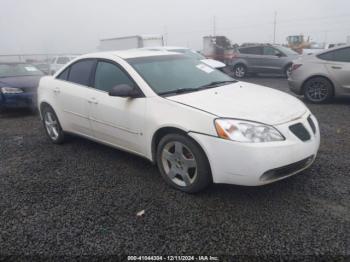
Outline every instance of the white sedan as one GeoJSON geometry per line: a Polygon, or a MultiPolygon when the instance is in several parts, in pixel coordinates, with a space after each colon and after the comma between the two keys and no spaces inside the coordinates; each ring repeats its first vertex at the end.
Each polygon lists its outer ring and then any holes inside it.
{"type": "Polygon", "coordinates": [[[89,54],[75,59],[54,75],[42,78],[38,91],[38,102],[46,133],[53,143],[63,143],[66,133],[73,133],[144,157],[157,164],[164,180],[177,189],[187,192],[197,192],[208,186],[211,182],[255,186],[267,184],[295,174],[309,167],[315,159],[320,144],[320,134],[317,120],[301,101],[283,92],[260,86],[237,81],[195,59],[171,52],[139,50],[134,50],[89,54]]]}

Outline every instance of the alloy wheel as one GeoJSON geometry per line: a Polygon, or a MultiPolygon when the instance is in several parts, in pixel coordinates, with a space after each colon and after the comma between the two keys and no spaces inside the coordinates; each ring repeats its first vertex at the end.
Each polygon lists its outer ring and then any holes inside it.
{"type": "Polygon", "coordinates": [[[234,72],[235,76],[239,78],[243,78],[245,76],[246,72],[246,70],[244,66],[237,66],[236,68],[235,66],[234,72]]]}
{"type": "Polygon", "coordinates": [[[45,127],[49,136],[52,140],[57,140],[59,136],[59,127],[58,122],[55,115],[51,112],[50,111],[46,111],[45,113],[44,120],[45,127]]]}
{"type": "Polygon", "coordinates": [[[181,187],[187,187],[193,184],[196,179],[197,175],[197,162],[191,150],[186,146],[182,143],[177,141],[171,141],[166,144],[163,148],[161,155],[161,160],[165,173],[173,183],[181,187]]]}
{"type": "Polygon", "coordinates": [[[310,100],[314,102],[321,102],[325,100],[328,96],[329,95],[329,91],[328,86],[324,83],[320,81],[312,81],[307,87],[306,94],[309,99],[310,100]]]}

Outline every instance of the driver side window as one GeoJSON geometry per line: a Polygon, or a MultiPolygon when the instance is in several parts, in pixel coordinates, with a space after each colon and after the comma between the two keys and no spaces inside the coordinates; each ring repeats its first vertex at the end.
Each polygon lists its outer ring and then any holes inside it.
{"type": "Polygon", "coordinates": [[[100,61],[98,63],[96,68],[95,79],[94,87],[99,90],[103,91],[108,92],[114,87],[121,84],[126,84],[130,86],[134,86],[134,84],[132,80],[128,77],[126,73],[117,66],[114,64],[108,62],[100,61]]]}
{"type": "Polygon", "coordinates": [[[272,47],[266,46],[263,48],[263,54],[266,55],[275,56],[280,53],[279,51],[272,47]]]}

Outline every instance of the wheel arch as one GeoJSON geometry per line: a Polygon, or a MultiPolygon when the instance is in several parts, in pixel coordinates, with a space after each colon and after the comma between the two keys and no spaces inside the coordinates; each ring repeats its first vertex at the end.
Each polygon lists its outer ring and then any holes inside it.
{"type": "Polygon", "coordinates": [[[151,142],[151,157],[152,157],[151,161],[156,164],[156,159],[157,147],[161,139],[165,136],[169,134],[178,134],[183,135],[192,140],[202,151],[210,166],[210,162],[206,153],[201,144],[197,142],[194,138],[188,135],[188,131],[186,131],[180,128],[171,126],[166,126],[160,128],[153,134],[151,142]]]}
{"type": "Polygon", "coordinates": [[[244,66],[248,71],[248,66],[246,62],[242,60],[238,61],[233,65],[233,69],[234,68],[240,65],[244,66]]]}
{"type": "Polygon", "coordinates": [[[289,67],[293,65],[293,63],[294,62],[290,61],[286,63],[283,69],[283,70],[285,73],[288,68],[289,67]]]}
{"type": "Polygon", "coordinates": [[[47,106],[48,107],[52,108],[54,110],[52,106],[46,101],[42,101],[41,103],[40,101],[39,108],[39,113],[41,120],[42,118],[42,112],[43,108],[47,106]]]}

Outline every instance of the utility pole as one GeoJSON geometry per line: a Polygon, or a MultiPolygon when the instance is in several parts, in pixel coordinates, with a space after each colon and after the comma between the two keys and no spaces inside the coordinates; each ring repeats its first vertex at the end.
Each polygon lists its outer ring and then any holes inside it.
{"type": "Polygon", "coordinates": [[[213,20],[213,36],[216,36],[216,18],[214,15],[213,20]]]}
{"type": "Polygon", "coordinates": [[[274,29],[273,44],[277,43],[276,42],[276,32],[277,18],[277,13],[275,10],[274,15],[274,29]]]}

